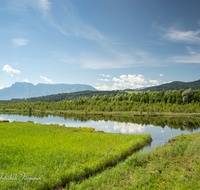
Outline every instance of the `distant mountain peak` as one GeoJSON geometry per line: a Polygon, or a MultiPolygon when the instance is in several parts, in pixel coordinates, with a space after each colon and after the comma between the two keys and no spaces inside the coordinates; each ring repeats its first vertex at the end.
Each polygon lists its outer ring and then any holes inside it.
{"type": "Polygon", "coordinates": [[[15,98],[26,98],[42,96],[51,95],[51,94],[68,93],[82,91],[89,90],[93,91],[97,91],[98,90],[89,85],[81,84],[52,84],[38,83],[37,85],[31,84],[33,83],[21,82],[16,82],[10,87],[4,88],[0,90],[0,100],[9,100],[15,98]]]}

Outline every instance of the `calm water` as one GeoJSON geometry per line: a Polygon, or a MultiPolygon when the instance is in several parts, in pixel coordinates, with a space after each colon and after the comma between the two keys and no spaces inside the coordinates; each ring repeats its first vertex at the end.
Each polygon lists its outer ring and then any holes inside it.
{"type": "Polygon", "coordinates": [[[64,125],[67,127],[69,126],[78,127],[93,127],[97,131],[101,131],[113,133],[132,134],[145,134],[150,133],[153,139],[152,143],[151,143],[150,147],[144,147],[148,151],[159,145],[165,144],[168,140],[174,136],[181,134],[188,134],[200,131],[200,119],[196,118],[140,118],[110,117],[96,116],[70,115],[65,115],[65,117],[57,116],[52,116],[52,115],[40,117],[33,116],[11,115],[4,114],[0,114],[0,120],[8,119],[11,122],[15,120],[25,122],[30,120],[37,123],[48,124],[52,124],[50,123],[64,125]]]}

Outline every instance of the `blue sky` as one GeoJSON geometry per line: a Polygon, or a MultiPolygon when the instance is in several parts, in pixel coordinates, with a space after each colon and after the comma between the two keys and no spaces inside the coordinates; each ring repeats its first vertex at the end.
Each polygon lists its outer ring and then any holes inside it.
{"type": "Polygon", "coordinates": [[[168,0],[75,0],[0,0],[0,89],[11,86],[14,82],[47,83],[56,84],[60,83],[73,84],[88,84],[100,90],[111,90],[133,88],[137,88],[161,84],[172,81],[181,81],[188,82],[200,79],[200,8],[200,0],[184,0],[180,1],[168,0]]]}

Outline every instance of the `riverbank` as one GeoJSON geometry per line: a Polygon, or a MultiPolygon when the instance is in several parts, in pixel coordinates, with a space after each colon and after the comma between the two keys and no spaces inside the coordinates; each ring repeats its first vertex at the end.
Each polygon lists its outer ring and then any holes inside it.
{"type": "Polygon", "coordinates": [[[158,146],[148,153],[142,152],[135,153],[126,159],[126,161],[122,164],[118,164],[116,167],[107,169],[100,174],[89,178],[81,183],[71,183],[70,189],[181,189],[193,189],[195,190],[200,188],[200,133],[193,133],[195,134],[184,135],[180,135],[172,138],[166,145],[162,146],[158,146]]]}
{"type": "Polygon", "coordinates": [[[0,113],[6,113],[4,114],[13,113],[18,113],[23,114],[21,113],[38,114],[50,114],[61,115],[70,114],[89,115],[99,115],[120,116],[133,117],[137,116],[148,117],[156,117],[160,116],[167,117],[200,117],[200,113],[184,113],[166,112],[161,112],[163,113],[155,112],[150,114],[147,112],[132,111],[115,111],[111,112],[101,111],[92,111],[88,112],[81,110],[42,110],[32,109],[31,112],[29,110],[23,109],[25,110],[11,109],[0,109],[0,113]]]}

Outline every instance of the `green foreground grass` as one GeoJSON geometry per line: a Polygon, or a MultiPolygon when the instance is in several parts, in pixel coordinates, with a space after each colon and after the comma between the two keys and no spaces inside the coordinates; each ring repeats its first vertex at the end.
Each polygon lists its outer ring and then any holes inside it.
{"type": "Polygon", "coordinates": [[[150,134],[146,135],[129,135],[115,134],[99,132],[95,132],[93,128],[79,128],[67,127],[56,125],[49,125],[35,124],[32,122],[15,122],[11,123],[5,122],[0,122],[0,190],[37,189],[50,189],[63,186],[71,182],[80,180],[85,177],[93,175],[107,167],[117,163],[123,158],[131,154],[136,150],[151,142],[151,138],[150,134]]]}
{"type": "Polygon", "coordinates": [[[184,190],[195,189],[193,190],[200,189],[200,133],[193,133],[195,134],[184,135],[180,135],[173,138],[170,141],[167,145],[157,147],[148,153],[144,152],[139,152],[135,153],[126,159],[126,161],[122,164],[118,164],[116,167],[107,169],[100,174],[89,178],[81,183],[70,183],[70,189],[120,189],[118,190],[125,189],[176,189],[184,190]]]}

